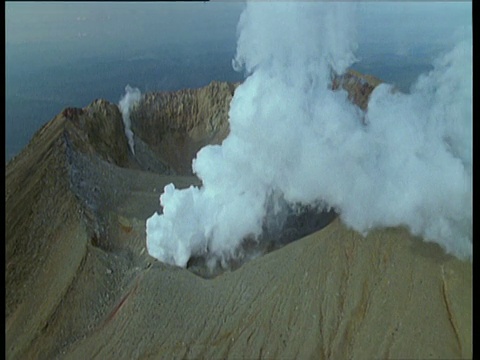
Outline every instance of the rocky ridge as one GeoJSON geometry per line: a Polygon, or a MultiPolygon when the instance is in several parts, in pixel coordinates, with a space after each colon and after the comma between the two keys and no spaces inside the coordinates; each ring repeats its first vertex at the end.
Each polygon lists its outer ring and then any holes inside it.
{"type": "MultiPolygon", "coordinates": [[[[191,174],[188,164],[198,148],[208,143],[220,143],[228,133],[228,105],[237,84],[213,83],[204,88],[170,93],[149,93],[131,115],[136,136],[136,157],[129,152],[120,112],[116,105],[98,99],[84,109],[66,109],[37,132],[27,147],[6,165],[6,355],[8,359],[41,358],[246,358],[466,358],[472,355],[472,265],[445,255],[439,247],[410,236],[405,229],[378,230],[363,238],[336,220],[322,230],[211,280],[202,279],[187,270],[161,264],[149,257],[145,249],[145,219],[159,209],[158,198],[165,184],[173,182],[180,188],[199,183],[191,174]]],[[[344,87],[353,101],[364,109],[377,82],[354,71],[333,82],[332,88],[344,87]]]]}
{"type": "Polygon", "coordinates": [[[156,156],[172,166],[177,174],[192,175],[191,162],[200,148],[208,144],[219,144],[228,134],[228,116],[229,104],[233,96],[235,89],[239,84],[212,82],[208,86],[198,89],[187,89],[174,92],[165,92],[149,93],[144,95],[140,105],[133,110],[131,115],[133,132],[146,143],[155,152],[156,156]]]}

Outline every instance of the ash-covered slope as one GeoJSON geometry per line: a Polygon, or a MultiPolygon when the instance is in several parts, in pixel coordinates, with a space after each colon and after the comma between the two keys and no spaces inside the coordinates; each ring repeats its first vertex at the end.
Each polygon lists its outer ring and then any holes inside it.
{"type": "MultiPolygon", "coordinates": [[[[140,170],[144,165],[168,172],[168,167],[157,160],[146,165],[131,156],[124,134],[121,116],[117,106],[99,99],[84,109],[66,109],[37,132],[28,146],[6,166],[6,304],[7,358],[52,358],[64,346],[86,334],[94,323],[100,319],[120,294],[125,281],[144,263],[139,260],[145,242],[143,226],[145,220],[158,206],[158,192],[153,185],[174,181],[183,187],[195,182],[194,178],[177,178],[140,170]],[[134,220],[138,222],[141,233],[131,231],[134,220]],[[122,236],[128,234],[128,241],[122,236]]],[[[141,156],[152,156],[146,146],[141,156]]]]}
{"type": "Polygon", "coordinates": [[[80,341],[67,350],[67,358],[104,358],[215,359],[219,358],[318,359],[378,359],[469,358],[472,350],[471,333],[472,282],[470,265],[444,255],[439,247],[411,237],[406,230],[394,229],[373,232],[365,240],[357,233],[348,230],[337,220],[323,230],[247,264],[235,272],[225,274],[213,280],[199,279],[187,271],[156,263],[131,282],[117,308],[85,339],[80,341]]]}
{"type": "MultiPolygon", "coordinates": [[[[90,358],[341,358],[469,358],[472,352],[472,264],[446,255],[437,245],[425,243],[402,229],[377,230],[364,239],[336,220],[323,230],[246,264],[234,272],[227,272],[211,280],[202,279],[188,271],[154,261],[145,251],[145,220],[159,207],[158,198],[164,186],[173,181],[178,188],[198,183],[198,179],[189,175],[191,158],[197,149],[208,142],[220,142],[228,133],[227,108],[236,85],[213,83],[204,88],[171,93],[148,94],[132,114],[136,156],[130,154],[121,116],[117,106],[99,99],[84,109],[66,109],[37,133],[25,150],[6,165],[6,355],[8,359],[41,358],[85,359],[90,358]]],[[[363,76],[351,72],[341,83],[349,92],[351,98],[363,107],[375,85],[363,76]]]]}

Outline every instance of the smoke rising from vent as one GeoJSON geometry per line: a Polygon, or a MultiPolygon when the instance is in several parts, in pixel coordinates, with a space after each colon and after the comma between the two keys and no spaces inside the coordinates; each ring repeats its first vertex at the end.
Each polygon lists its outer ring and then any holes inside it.
{"type": "Polygon", "coordinates": [[[141,91],[137,88],[133,88],[128,84],[125,89],[125,94],[122,98],[119,103],[119,108],[122,114],[122,117],[125,129],[125,132],[131,152],[135,155],[134,146],[134,135],[131,129],[131,124],[130,113],[133,107],[140,101],[141,97],[141,91]]]}
{"type": "Polygon", "coordinates": [[[472,53],[471,31],[467,33],[454,49],[440,57],[434,64],[434,70],[420,77],[409,95],[397,92],[387,84],[380,85],[373,91],[366,113],[350,103],[344,90],[332,91],[330,87],[332,73],[341,73],[355,61],[355,27],[351,3],[312,2],[263,3],[249,2],[239,21],[237,54],[233,62],[234,67],[245,70],[248,77],[236,90],[229,111],[230,133],[221,145],[205,146],[193,162],[193,170],[202,181],[202,186],[179,190],[170,183],[160,198],[164,213],[154,215],[146,221],[148,253],[160,261],[184,267],[192,256],[205,256],[221,263],[239,255],[239,247],[244,239],[259,238],[266,224],[282,216],[286,205],[304,205],[336,210],[345,224],[364,234],[378,227],[405,226],[414,234],[439,244],[448,252],[462,258],[472,258],[472,53]]]}

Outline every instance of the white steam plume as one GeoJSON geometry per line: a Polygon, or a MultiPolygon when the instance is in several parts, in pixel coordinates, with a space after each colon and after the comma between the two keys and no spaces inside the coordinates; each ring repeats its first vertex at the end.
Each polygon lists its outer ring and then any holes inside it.
{"type": "Polygon", "coordinates": [[[200,150],[192,168],[202,181],[202,186],[178,190],[171,184],[166,186],[160,200],[164,214],[155,214],[147,220],[147,247],[150,255],[164,262],[185,267],[190,257],[208,254],[209,258],[222,261],[234,257],[243,239],[260,236],[267,215],[274,216],[282,210],[270,204],[272,198],[282,198],[290,204],[318,205],[327,204],[339,212],[344,223],[363,233],[375,228],[404,225],[413,233],[440,244],[446,251],[462,258],[472,258],[472,38],[467,38],[438,60],[433,71],[419,79],[410,95],[395,93],[389,85],[379,85],[371,95],[368,112],[364,113],[348,101],[346,91],[330,91],[331,71],[342,73],[354,60],[354,30],[350,14],[351,4],[323,2],[295,3],[256,3],[248,3],[240,19],[238,46],[234,66],[243,67],[250,76],[237,89],[230,105],[230,134],[221,145],[207,146],[200,150]]]}
{"type": "Polygon", "coordinates": [[[119,103],[119,108],[122,114],[123,121],[125,129],[125,132],[131,152],[135,155],[134,146],[134,135],[131,129],[131,124],[130,113],[135,104],[139,102],[141,98],[141,91],[137,88],[133,88],[128,84],[125,89],[125,94],[122,98],[119,103]]]}

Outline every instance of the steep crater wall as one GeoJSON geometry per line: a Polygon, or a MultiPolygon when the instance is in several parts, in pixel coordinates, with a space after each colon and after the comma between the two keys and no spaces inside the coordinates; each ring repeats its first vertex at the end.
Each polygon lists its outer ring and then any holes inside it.
{"type": "MultiPolygon", "coordinates": [[[[212,82],[208,86],[198,89],[188,89],[175,92],[146,93],[131,112],[132,127],[137,142],[140,141],[152,150],[160,160],[166,164],[179,175],[192,175],[191,163],[197,152],[205,145],[221,143],[229,133],[228,110],[235,91],[239,84],[212,82]]],[[[251,258],[274,250],[321,229],[331,222],[337,215],[333,210],[323,211],[306,207],[299,209],[289,208],[286,218],[282,220],[280,227],[265,227],[262,238],[254,240],[245,240],[234,263],[226,264],[231,270],[236,269],[251,258]]],[[[366,110],[370,94],[380,82],[377,78],[350,70],[343,75],[332,77],[331,89],[336,90],[342,89],[347,91],[349,99],[361,109],[366,110]]],[[[216,276],[215,272],[207,272],[208,254],[203,257],[191,259],[187,266],[193,272],[204,277],[216,276]]]]}
{"type": "MultiPolygon", "coordinates": [[[[198,150],[205,145],[221,143],[229,133],[228,112],[237,84],[213,82],[204,88],[183,90],[175,92],[146,93],[139,104],[134,107],[131,114],[133,130],[135,134],[135,154],[131,154],[125,134],[124,124],[118,106],[103,100],[97,100],[83,109],[67,108],[57,118],[61,125],[66,148],[65,153],[69,162],[70,186],[76,196],[80,201],[88,218],[89,231],[95,235],[96,246],[109,250],[115,248],[115,242],[108,230],[109,209],[118,207],[122,200],[134,192],[134,187],[128,179],[130,175],[121,171],[137,171],[135,181],[142,184],[149,176],[145,172],[153,173],[164,176],[163,181],[178,184],[193,181],[191,163],[198,150]]],[[[231,269],[237,268],[253,257],[269,252],[323,228],[337,216],[333,211],[323,212],[308,208],[295,209],[290,208],[277,227],[266,224],[261,238],[254,240],[246,239],[243,247],[239,250],[245,255],[237,257],[238,263],[231,264],[231,269]]],[[[335,77],[332,82],[332,89],[344,88],[353,102],[365,110],[370,93],[380,81],[351,71],[340,77],[335,77]]],[[[215,275],[206,273],[206,258],[192,259],[189,265],[191,271],[205,277],[215,275]]],[[[150,183],[153,189],[158,187],[158,193],[150,194],[156,204],[163,185],[155,181],[150,183]]],[[[143,213],[162,211],[157,204],[156,209],[139,200],[139,206],[143,206],[143,213]]],[[[49,129],[39,130],[39,136],[49,129]]]]}
{"type": "Polygon", "coordinates": [[[134,108],[131,113],[132,127],[136,139],[140,138],[156,155],[159,159],[167,164],[179,175],[192,175],[191,163],[197,152],[204,146],[210,144],[219,144],[229,134],[228,117],[229,105],[238,84],[212,82],[208,86],[198,89],[188,89],[175,92],[166,92],[148,93],[144,95],[139,105],[134,108]]]}

